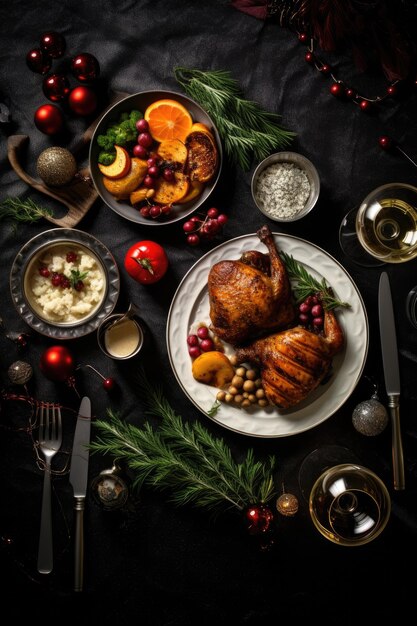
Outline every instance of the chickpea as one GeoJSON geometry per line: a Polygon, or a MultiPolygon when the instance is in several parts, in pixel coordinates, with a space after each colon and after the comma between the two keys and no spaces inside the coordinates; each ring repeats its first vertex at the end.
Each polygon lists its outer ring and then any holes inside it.
{"type": "Polygon", "coordinates": [[[268,406],[269,403],[267,399],[263,398],[259,398],[261,399],[258,399],[258,404],[259,406],[264,407],[268,406]]]}
{"type": "Polygon", "coordinates": [[[258,399],[264,398],[265,397],[265,393],[263,389],[262,388],[258,388],[255,394],[258,399]]]}
{"type": "Polygon", "coordinates": [[[246,377],[246,368],[244,367],[240,367],[236,369],[236,375],[241,377],[244,378],[246,377]]]}
{"type": "Polygon", "coordinates": [[[252,369],[248,369],[246,373],[246,377],[248,380],[255,381],[258,375],[256,371],[252,369]]]}
{"type": "Polygon", "coordinates": [[[255,390],[255,383],[251,380],[247,380],[243,383],[243,387],[244,391],[251,392],[255,390]]]}
{"type": "Polygon", "coordinates": [[[249,394],[248,392],[244,391],[242,395],[243,395],[244,398],[248,398],[249,394]]]}
{"type": "Polygon", "coordinates": [[[235,366],[239,363],[238,362],[236,355],[233,355],[229,357],[229,359],[232,365],[235,366]]]}
{"type": "Polygon", "coordinates": [[[238,404],[242,403],[243,401],[243,396],[240,394],[238,394],[234,396],[234,402],[238,404]]]}
{"type": "Polygon", "coordinates": [[[226,393],[225,396],[225,402],[227,403],[229,403],[233,402],[234,398],[234,396],[229,393],[226,393]]]}
{"type": "Polygon", "coordinates": [[[251,405],[251,401],[250,403],[249,399],[244,399],[242,402],[241,406],[243,407],[247,407],[251,405]]]}
{"type": "Polygon", "coordinates": [[[224,402],[225,401],[226,393],[225,391],[219,391],[216,396],[217,401],[222,402],[224,402]]]}
{"type": "Polygon", "coordinates": [[[255,395],[256,394],[249,394],[248,399],[252,404],[255,403],[256,403],[257,399],[255,395]]]}
{"type": "Polygon", "coordinates": [[[255,386],[258,388],[262,387],[262,380],[259,378],[255,380],[255,386]]]}
{"type": "Polygon", "coordinates": [[[228,394],[234,395],[238,394],[238,390],[239,391],[235,386],[231,385],[228,389],[228,394]]]}
{"type": "Polygon", "coordinates": [[[244,379],[239,375],[235,375],[230,383],[234,386],[239,389],[243,386],[244,382],[244,379]]]}

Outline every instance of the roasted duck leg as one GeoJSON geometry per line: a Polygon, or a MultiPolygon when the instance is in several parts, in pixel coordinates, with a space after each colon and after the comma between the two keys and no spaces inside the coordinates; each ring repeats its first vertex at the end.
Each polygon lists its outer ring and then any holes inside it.
{"type": "Polygon", "coordinates": [[[248,362],[260,366],[262,383],[266,395],[269,401],[279,407],[287,409],[301,402],[316,388],[329,372],[333,356],[342,349],[344,342],[343,332],[333,312],[325,312],[324,327],[324,337],[299,326],[283,331],[255,341],[248,346],[237,350],[236,355],[239,363],[248,362]]]}
{"type": "Polygon", "coordinates": [[[269,259],[257,251],[247,251],[240,260],[225,260],[217,263],[210,269],[208,281],[211,327],[214,333],[221,339],[235,346],[266,333],[287,327],[294,318],[294,308],[292,300],[290,284],[285,267],[277,251],[272,233],[266,224],[256,233],[268,250],[269,259]]]}

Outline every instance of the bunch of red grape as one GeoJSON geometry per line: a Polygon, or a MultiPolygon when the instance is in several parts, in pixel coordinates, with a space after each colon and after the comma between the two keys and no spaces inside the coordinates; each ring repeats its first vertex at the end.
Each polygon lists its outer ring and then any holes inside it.
{"type": "Polygon", "coordinates": [[[202,325],[197,329],[196,334],[192,334],[188,335],[187,340],[188,351],[191,358],[195,358],[199,356],[203,352],[207,352],[211,351],[215,349],[214,341],[210,336],[209,330],[207,326],[202,325]]]}
{"type": "Polygon", "coordinates": [[[324,310],[322,305],[318,296],[314,295],[310,295],[302,302],[298,305],[298,320],[301,325],[314,331],[319,332],[323,330],[324,322],[324,310]]]}
{"type": "Polygon", "coordinates": [[[192,217],[183,224],[183,229],[187,236],[187,243],[192,246],[196,246],[200,244],[201,240],[209,240],[219,233],[228,220],[228,217],[224,214],[219,212],[217,208],[213,207],[208,209],[205,216],[196,215],[192,217]]]}

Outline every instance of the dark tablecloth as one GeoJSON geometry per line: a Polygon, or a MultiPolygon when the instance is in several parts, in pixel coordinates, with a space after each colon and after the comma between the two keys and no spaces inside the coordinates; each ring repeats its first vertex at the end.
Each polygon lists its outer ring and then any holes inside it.
{"type": "MultiPolygon", "coordinates": [[[[414,604],[413,555],[417,531],[417,503],[416,386],[417,335],[406,316],[406,296],[417,281],[417,262],[385,266],[393,287],[402,387],[401,413],[406,471],[406,491],[393,490],[390,428],[378,437],[364,437],[352,427],[353,408],[373,392],[364,378],[343,406],[320,426],[291,437],[258,439],[223,429],[198,411],[181,390],[170,367],[165,339],[165,330],[170,302],[182,278],[202,254],[224,240],[256,231],[265,221],[250,199],[251,174],[230,165],[226,160],[218,188],[209,200],[231,218],[219,238],[202,247],[187,247],[180,223],[154,229],[126,221],[98,200],[77,227],[99,238],[113,253],[121,271],[121,295],[116,310],[123,310],[131,299],[140,306],[153,346],[140,360],[123,366],[101,354],[94,334],[73,341],[69,346],[78,364],[92,364],[98,371],[117,380],[118,392],[108,395],[102,388],[100,378],[88,367],[77,372],[77,389],[92,397],[94,416],[104,418],[109,407],[140,424],[145,418],[134,380],[138,365],[153,366],[172,406],[187,420],[204,423],[212,433],[224,439],[238,460],[252,447],[260,460],[273,453],[277,460],[277,481],[300,499],[300,510],[295,518],[279,518],[276,542],[271,550],[262,553],[243,530],[238,517],[228,513],[215,519],[190,507],[175,508],[165,494],[145,490],[120,512],[105,512],[88,493],[86,512],[86,592],[75,597],[72,591],[72,494],[67,475],[54,477],[55,568],[49,576],[38,575],[36,565],[43,474],[36,466],[30,437],[15,428],[18,402],[5,404],[0,415],[2,496],[0,519],[3,613],[25,619],[48,617],[101,624],[136,622],[148,626],[226,623],[257,624],[307,618],[326,623],[364,622],[366,618],[402,618],[414,604]],[[384,533],[372,543],[354,549],[334,545],[316,532],[300,489],[297,473],[303,460],[313,449],[330,444],[345,446],[384,480],[392,497],[392,514],[384,533]],[[171,264],[162,282],[146,289],[124,274],[123,259],[128,246],[141,239],[154,239],[165,247],[171,264]]],[[[42,77],[29,71],[24,60],[29,49],[37,46],[40,35],[50,29],[64,34],[67,44],[66,58],[83,51],[95,54],[101,65],[100,87],[103,93],[165,89],[182,92],[173,75],[174,65],[231,71],[247,97],[282,116],[282,125],[298,133],[290,148],[312,159],[321,177],[319,203],[306,219],[286,225],[268,222],[273,230],[310,240],[335,257],[350,273],[364,300],[369,320],[369,350],[364,373],[378,382],[382,401],[386,404],[377,315],[377,288],[381,267],[364,269],[351,262],[340,249],[337,232],[343,216],[377,186],[391,182],[417,183],[417,169],[397,151],[388,154],[378,146],[379,135],[392,135],[406,152],[416,159],[416,93],[382,103],[375,114],[365,115],[354,104],[337,100],[329,94],[329,81],[304,61],[305,49],[295,34],[272,21],[261,21],[233,9],[227,1],[155,0],[107,2],[62,0],[56,3],[40,2],[1,3],[1,35],[0,100],[10,108],[11,123],[1,125],[1,198],[33,196],[39,203],[49,204],[47,197],[32,192],[16,175],[7,161],[6,136],[21,133],[30,137],[25,168],[34,175],[37,155],[58,141],[39,132],[32,123],[35,109],[46,101],[41,89],[42,77]]],[[[48,380],[39,370],[39,357],[54,341],[32,332],[25,350],[0,333],[1,382],[3,390],[10,390],[7,368],[18,359],[29,362],[35,371],[28,390],[37,399],[60,402],[76,412],[79,401],[73,390],[48,380]]],[[[9,223],[1,223],[1,315],[6,330],[21,333],[29,330],[16,313],[9,292],[9,273],[16,253],[29,238],[54,226],[44,220],[19,226],[15,233],[9,223]]],[[[328,57],[343,78],[369,95],[386,92],[384,79],[376,74],[361,75],[347,55],[328,57]]],[[[66,115],[68,132],[60,144],[72,149],[90,121],[66,115]]],[[[90,462],[90,479],[111,465],[113,459],[94,455],[90,462]]],[[[66,438],[70,438],[74,425],[74,412],[67,411],[66,438]]]]}

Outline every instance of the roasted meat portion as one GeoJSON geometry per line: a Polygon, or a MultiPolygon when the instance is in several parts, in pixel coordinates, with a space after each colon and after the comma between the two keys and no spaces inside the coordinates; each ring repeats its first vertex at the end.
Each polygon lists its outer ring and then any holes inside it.
{"type": "Polygon", "coordinates": [[[295,406],[305,399],[318,386],[328,373],[331,365],[333,356],[342,349],[344,342],[343,332],[333,312],[326,310],[324,321],[324,337],[299,326],[282,331],[257,340],[248,346],[237,350],[236,355],[239,363],[248,362],[260,366],[262,383],[266,395],[269,401],[279,407],[285,409],[295,406]]]}
{"type": "Polygon", "coordinates": [[[214,333],[221,339],[235,346],[239,345],[263,334],[287,327],[295,319],[290,284],[285,267],[279,255],[270,229],[265,225],[256,233],[268,251],[268,256],[256,251],[247,251],[240,260],[225,260],[217,263],[210,269],[208,281],[211,327],[214,333]]]}

